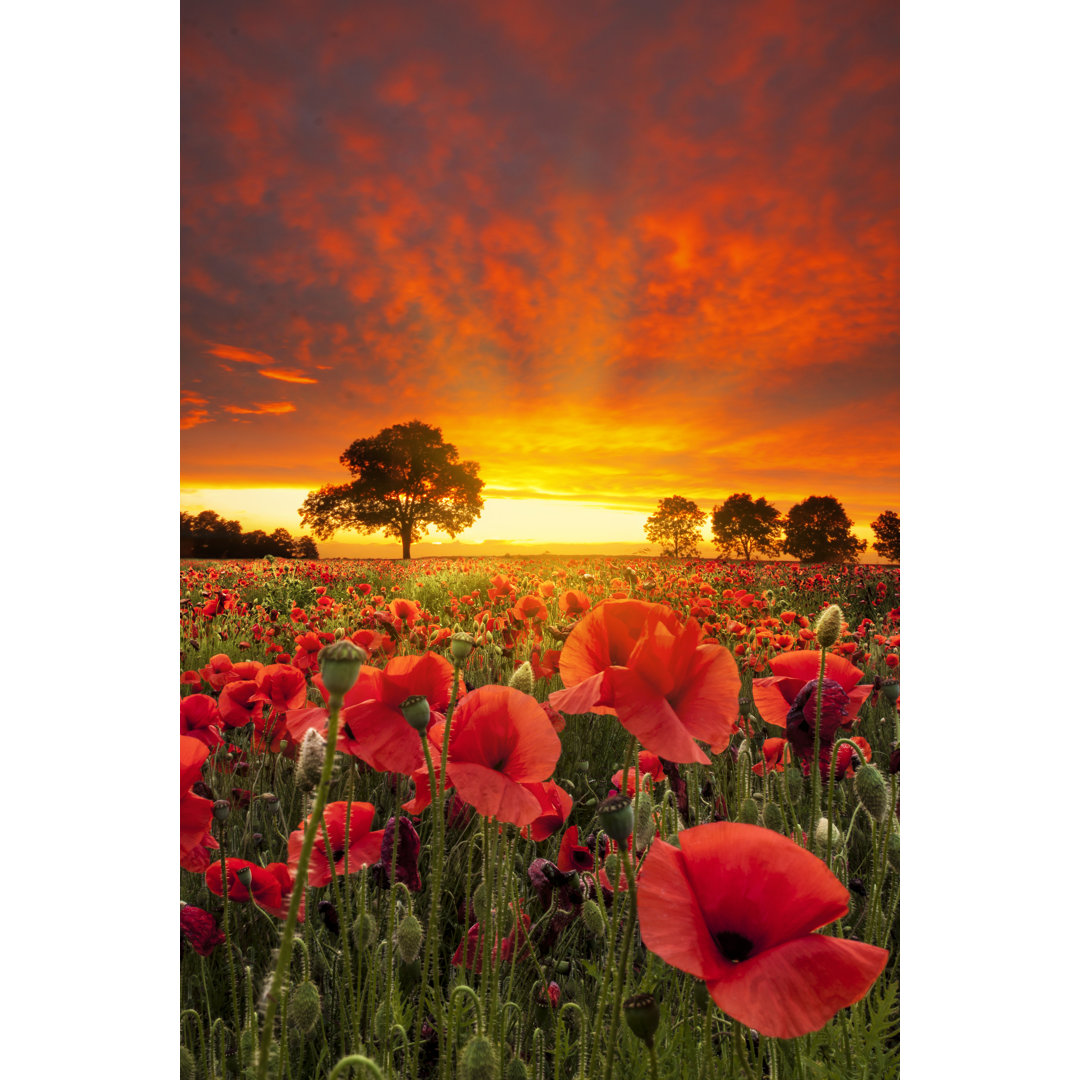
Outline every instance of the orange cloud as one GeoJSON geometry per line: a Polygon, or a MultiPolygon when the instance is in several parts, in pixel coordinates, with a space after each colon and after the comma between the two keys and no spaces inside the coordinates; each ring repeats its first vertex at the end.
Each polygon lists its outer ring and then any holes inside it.
{"type": "Polygon", "coordinates": [[[224,411],[234,414],[263,415],[279,415],[294,412],[296,407],[290,402],[277,402],[275,403],[255,403],[256,408],[248,408],[236,406],[225,406],[224,411]]]}
{"type": "Polygon", "coordinates": [[[304,384],[314,384],[318,382],[317,379],[310,377],[299,371],[282,369],[260,369],[259,374],[269,378],[291,383],[304,384]]]}
{"type": "Polygon", "coordinates": [[[213,344],[207,350],[209,354],[228,360],[232,360],[237,362],[257,364],[274,364],[274,358],[265,353],[255,350],[221,344],[213,344]]]}

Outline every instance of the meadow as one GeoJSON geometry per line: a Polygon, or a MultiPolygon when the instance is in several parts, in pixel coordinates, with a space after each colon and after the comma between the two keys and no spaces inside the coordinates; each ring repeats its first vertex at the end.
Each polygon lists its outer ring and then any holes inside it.
{"type": "Polygon", "coordinates": [[[182,562],[180,575],[181,717],[181,1077],[506,1078],[887,1078],[899,1076],[899,568],[886,566],[592,558],[182,562]]]}

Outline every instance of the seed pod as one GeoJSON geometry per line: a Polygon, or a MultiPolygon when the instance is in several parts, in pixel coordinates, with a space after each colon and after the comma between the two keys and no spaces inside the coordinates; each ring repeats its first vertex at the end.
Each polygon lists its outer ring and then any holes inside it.
{"type": "Polygon", "coordinates": [[[600,804],[597,812],[601,825],[611,838],[620,844],[624,844],[632,832],[634,825],[634,814],[630,797],[624,794],[618,793],[605,798],[600,804]]]}
{"type": "Polygon", "coordinates": [[[660,1023],[660,1011],[652,994],[646,993],[632,996],[623,1003],[624,1014],[628,1028],[650,1048],[653,1044],[653,1039],[660,1023]]]}
{"type": "Polygon", "coordinates": [[[422,734],[426,732],[430,717],[430,703],[425,696],[416,694],[407,697],[400,703],[400,710],[407,723],[422,734]]]}
{"type": "Polygon", "coordinates": [[[356,682],[359,676],[361,668],[368,657],[365,651],[349,639],[344,639],[325,646],[318,654],[319,672],[323,683],[331,697],[343,697],[356,682]]]}

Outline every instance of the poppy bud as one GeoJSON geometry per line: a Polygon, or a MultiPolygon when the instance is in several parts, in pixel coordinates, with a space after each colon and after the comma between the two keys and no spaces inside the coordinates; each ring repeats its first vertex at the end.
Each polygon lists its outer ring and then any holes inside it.
{"type": "Polygon", "coordinates": [[[887,858],[890,865],[897,874],[900,868],[900,838],[898,832],[892,832],[889,837],[887,848],[887,858]]]}
{"type": "Polygon", "coordinates": [[[775,832],[782,834],[786,834],[786,828],[782,812],[777,804],[773,802],[768,802],[763,808],[762,815],[762,819],[765,826],[775,832]]]}
{"type": "Polygon", "coordinates": [[[498,1074],[498,1062],[494,1048],[489,1040],[483,1036],[475,1035],[458,1058],[458,1080],[495,1080],[498,1074]]]}
{"type": "Polygon", "coordinates": [[[655,823],[653,819],[654,803],[650,794],[642,789],[634,798],[635,817],[634,821],[633,834],[635,838],[635,846],[639,851],[644,849],[651,841],[655,834],[655,823]]]}
{"type": "Polygon", "coordinates": [[[878,823],[884,822],[889,810],[889,798],[883,778],[877,768],[872,764],[866,764],[858,769],[855,775],[853,784],[856,797],[867,813],[878,823]]]}
{"type": "Polygon", "coordinates": [[[751,797],[747,797],[741,802],[737,820],[741,823],[755,825],[759,824],[759,811],[756,801],[751,797]]]}
{"type": "Polygon", "coordinates": [[[226,800],[216,800],[213,805],[212,811],[214,819],[219,822],[223,822],[227,821],[230,811],[230,803],[226,800]]]}
{"type": "Polygon", "coordinates": [[[511,677],[508,684],[512,688],[529,695],[533,695],[535,683],[531,664],[527,661],[521,664],[514,672],[511,677]]]}
{"type": "Polygon", "coordinates": [[[402,962],[400,969],[401,982],[402,990],[407,994],[420,983],[422,972],[421,964],[417,958],[408,963],[402,962]]]}
{"type": "Polygon", "coordinates": [[[882,692],[889,701],[894,704],[898,701],[900,694],[900,687],[899,680],[893,679],[888,679],[883,681],[882,686],[882,692]]]}
{"type": "Polygon", "coordinates": [[[826,649],[833,645],[838,639],[841,631],[842,611],[838,605],[833,604],[828,607],[819,617],[814,629],[817,640],[822,649],[826,649]]]}
{"type": "Polygon", "coordinates": [[[784,782],[788,797],[793,804],[798,804],[803,794],[803,779],[798,770],[799,769],[787,768],[784,773],[784,782]]]}
{"type": "Polygon", "coordinates": [[[396,949],[401,960],[407,964],[415,962],[419,955],[423,939],[423,933],[421,925],[416,916],[410,913],[402,921],[398,927],[395,939],[396,949]]]}
{"type": "Polygon", "coordinates": [[[321,1003],[318,989],[312,981],[305,980],[293,988],[289,996],[287,1013],[289,1023],[303,1036],[310,1034],[321,1020],[321,1003]]]}
{"type": "Polygon", "coordinates": [[[346,632],[344,627],[339,627],[335,632],[335,640],[341,641],[345,636],[346,632]]]}
{"type": "Polygon", "coordinates": [[[471,634],[464,632],[457,632],[451,635],[449,648],[452,659],[456,663],[461,663],[467,659],[475,647],[475,640],[471,634]]]}
{"type": "Polygon", "coordinates": [[[422,734],[426,732],[430,717],[430,704],[427,698],[422,695],[415,694],[407,697],[400,703],[400,709],[405,719],[414,729],[422,734]]]}
{"type": "Polygon", "coordinates": [[[613,888],[620,879],[621,865],[618,852],[614,850],[607,855],[604,861],[604,871],[613,888]]]}
{"type": "Polygon", "coordinates": [[[633,831],[634,823],[634,815],[631,798],[620,792],[605,798],[600,804],[597,811],[601,826],[613,840],[620,844],[624,844],[633,831]]]}
{"type": "Polygon", "coordinates": [[[362,911],[353,922],[350,931],[351,942],[358,949],[362,949],[373,943],[377,935],[377,926],[374,918],[369,911],[362,911]]]}
{"type": "Polygon", "coordinates": [[[195,1060],[190,1050],[186,1046],[181,1046],[180,1051],[180,1080],[194,1080],[196,1073],[196,1065],[195,1060]]]}
{"type": "Polygon", "coordinates": [[[658,1028],[660,1020],[660,1012],[653,995],[646,993],[632,996],[623,1003],[624,1014],[627,1025],[636,1036],[645,1042],[650,1049],[653,1045],[653,1038],[658,1028]]]}
{"type": "Polygon", "coordinates": [[[296,786],[305,793],[313,791],[320,781],[325,759],[326,740],[315,729],[309,729],[305,734],[300,750],[296,772],[296,786]]]}
{"type": "Polygon", "coordinates": [[[606,929],[606,922],[604,916],[596,902],[590,899],[583,904],[582,917],[586,927],[590,933],[597,937],[602,937],[606,929]]]}
{"type": "Polygon", "coordinates": [[[368,657],[366,652],[352,641],[346,638],[326,646],[319,651],[318,658],[319,670],[323,683],[332,699],[343,697],[356,682],[364,662],[368,657]]]}
{"type": "Polygon", "coordinates": [[[827,850],[829,842],[830,830],[832,838],[832,848],[834,853],[838,851],[842,836],[838,828],[830,823],[829,818],[821,817],[818,822],[814,832],[814,844],[818,854],[823,856],[827,850]]]}
{"type": "Polygon", "coordinates": [[[280,800],[276,793],[272,792],[265,792],[260,795],[259,798],[268,805],[277,805],[280,800]]]}
{"type": "Polygon", "coordinates": [[[511,1058],[507,1064],[505,1072],[506,1080],[527,1080],[528,1072],[525,1062],[519,1057],[516,1056],[511,1058]]]}
{"type": "Polygon", "coordinates": [[[249,889],[252,881],[252,873],[250,867],[241,867],[236,872],[237,879],[245,889],[249,889]]]}

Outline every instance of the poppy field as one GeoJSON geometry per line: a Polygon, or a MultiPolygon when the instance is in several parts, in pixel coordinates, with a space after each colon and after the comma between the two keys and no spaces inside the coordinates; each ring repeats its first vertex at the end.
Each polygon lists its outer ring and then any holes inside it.
{"type": "Polygon", "coordinates": [[[180,578],[180,999],[181,1076],[205,1078],[636,1078],[883,1078],[899,1076],[899,569],[887,566],[540,557],[485,559],[182,562],[180,578]]]}

